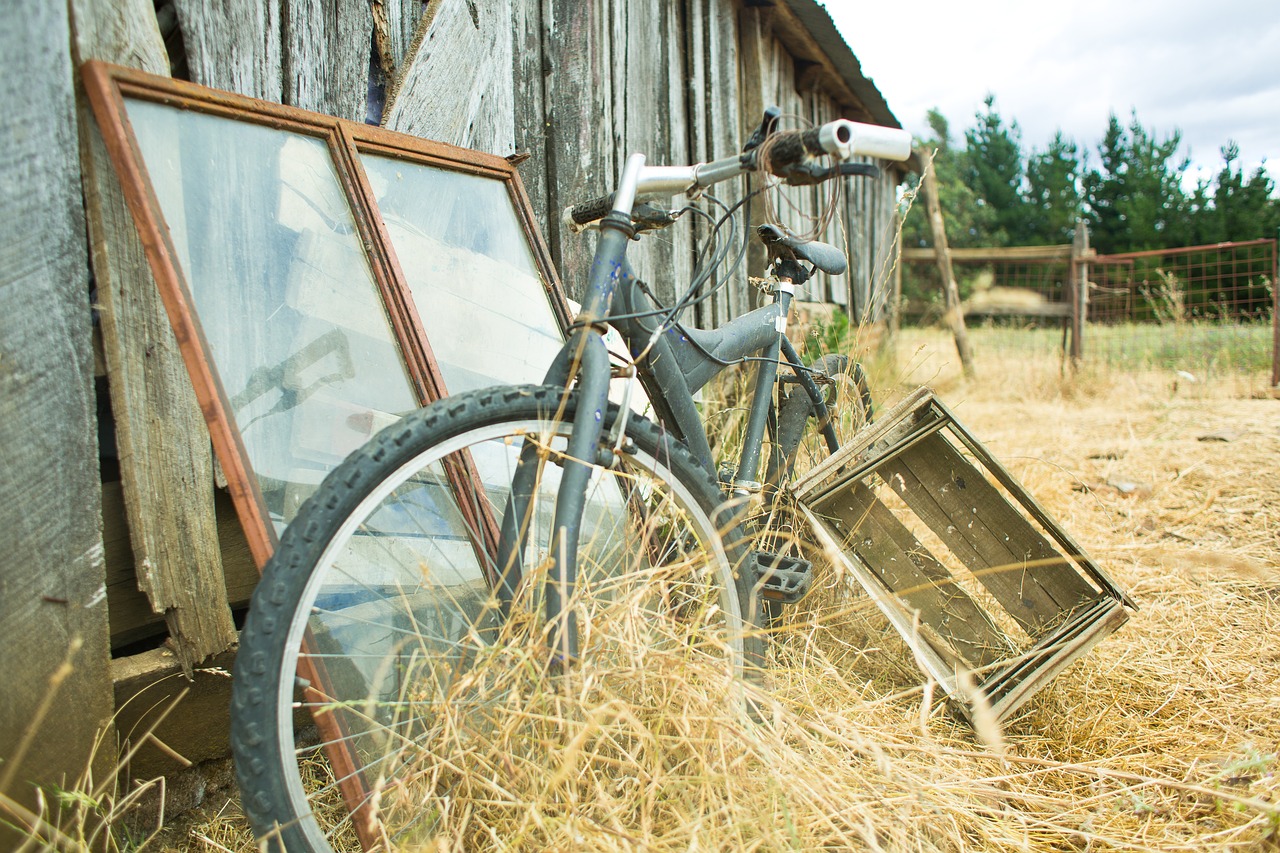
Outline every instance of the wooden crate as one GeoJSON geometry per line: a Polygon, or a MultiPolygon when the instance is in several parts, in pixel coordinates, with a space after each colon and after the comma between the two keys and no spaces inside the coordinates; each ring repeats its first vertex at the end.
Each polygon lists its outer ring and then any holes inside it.
{"type": "Polygon", "coordinates": [[[847,446],[798,480],[792,489],[820,542],[862,586],[908,642],[927,671],[970,719],[977,703],[988,705],[997,720],[1003,720],[1073,661],[1125,622],[1135,605],[928,389],[921,389],[858,434],[847,446]]]}

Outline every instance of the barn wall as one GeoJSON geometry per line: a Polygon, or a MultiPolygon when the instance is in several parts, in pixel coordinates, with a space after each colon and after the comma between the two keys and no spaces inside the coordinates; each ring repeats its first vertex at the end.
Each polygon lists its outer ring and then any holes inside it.
{"type": "MultiPolygon", "coordinates": [[[[768,7],[728,0],[659,0],[649,3],[512,0],[517,11],[515,100],[517,117],[515,147],[533,155],[522,171],[557,265],[571,295],[581,294],[594,240],[566,233],[557,220],[566,205],[610,191],[627,153],[640,150],[653,163],[682,163],[710,159],[736,151],[754,128],[767,105],[780,105],[793,127],[843,116],[867,121],[867,112],[822,62],[815,61],[818,48],[782,4],[768,7]]],[[[851,249],[852,274],[835,280],[822,275],[808,288],[807,298],[848,304],[851,298],[859,317],[882,302],[872,295],[875,258],[890,232],[896,174],[890,172],[878,179],[851,182],[838,202],[835,218],[816,237],[851,249]]],[[[683,225],[646,238],[631,250],[632,262],[658,293],[670,298],[690,280],[701,234],[683,225]]],[[[780,219],[800,230],[828,203],[829,187],[785,189],[775,200],[780,219]]],[[[731,287],[699,307],[694,321],[707,326],[747,310],[751,297],[740,274],[731,287]]],[[[719,188],[719,196],[734,200],[742,196],[742,187],[719,188]]],[[[759,274],[764,253],[752,249],[751,273],[759,274]]],[[[763,218],[764,205],[754,204],[752,221],[763,218]]]]}
{"type": "MultiPolygon", "coordinates": [[[[28,778],[53,783],[74,779],[87,768],[96,733],[112,713],[102,539],[99,527],[100,492],[93,380],[89,278],[82,207],[67,4],[17,0],[0,32],[0,226],[0,523],[0,742],[0,779],[12,779],[3,792],[31,806],[35,802],[28,778]],[[46,698],[50,701],[42,720],[37,714],[46,698]]],[[[14,849],[14,840],[0,826],[0,849],[14,849]]]]}

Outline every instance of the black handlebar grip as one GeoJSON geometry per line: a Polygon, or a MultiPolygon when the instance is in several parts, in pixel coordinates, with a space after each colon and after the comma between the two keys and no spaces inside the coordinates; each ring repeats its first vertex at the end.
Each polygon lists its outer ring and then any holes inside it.
{"type": "Polygon", "coordinates": [[[579,225],[583,225],[603,218],[613,210],[614,194],[606,195],[585,202],[573,205],[568,210],[568,218],[573,222],[579,225]]]}
{"type": "Polygon", "coordinates": [[[775,133],[769,142],[767,153],[768,165],[771,172],[785,177],[784,173],[787,167],[803,161],[809,157],[825,153],[819,141],[819,128],[802,131],[788,131],[775,133]]]}

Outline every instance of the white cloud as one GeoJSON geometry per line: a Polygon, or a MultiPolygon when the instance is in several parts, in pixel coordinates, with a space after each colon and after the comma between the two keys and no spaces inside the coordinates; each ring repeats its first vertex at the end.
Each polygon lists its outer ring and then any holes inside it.
{"type": "Polygon", "coordinates": [[[826,6],[854,52],[903,125],[917,134],[926,130],[925,112],[936,105],[947,117],[957,138],[970,125],[987,92],[994,93],[1003,118],[1018,121],[1027,147],[1045,147],[1058,127],[1085,147],[1094,150],[1113,111],[1126,125],[1131,111],[1160,139],[1180,129],[1185,148],[1199,168],[1215,172],[1221,164],[1219,148],[1229,140],[1237,141],[1246,170],[1265,160],[1273,176],[1280,175],[1280,15],[1274,0],[1081,0],[1069,5],[994,0],[971,4],[922,0],[908,6],[852,0],[829,0],[826,6]]]}

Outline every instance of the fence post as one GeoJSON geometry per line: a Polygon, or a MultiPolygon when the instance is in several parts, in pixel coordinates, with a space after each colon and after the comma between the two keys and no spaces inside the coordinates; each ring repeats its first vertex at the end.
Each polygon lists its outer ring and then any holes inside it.
{"type": "Polygon", "coordinates": [[[1272,270],[1271,283],[1273,298],[1272,312],[1273,316],[1273,362],[1271,384],[1273,389],[1280,389],[1280,229],[1277,229],[1277,240],[1272,243],[1272,270]]]}
{"type": "Polygon", "coordinates": [[[1087,319],[1089,295],[1088,291],[1089,277],[1088,258],[1090,254],[1087,222],[1083,219],[1079,219],[1075,231],[1072,247],[1071,276],[1071,334],[1070,357],[1073,368],[1078,367],[1083,358],[1083,339],[1084,327],[1087,319]]]}
{"type": "Polygon", "coordinates": [[[924,157],[925,166],[922,178],[938,267],[943,283],[946,311],[946,320],[953,333],[964,374],[968,378],[975,376],[964,318],[946,236],[932,156],[924,157]]]}

